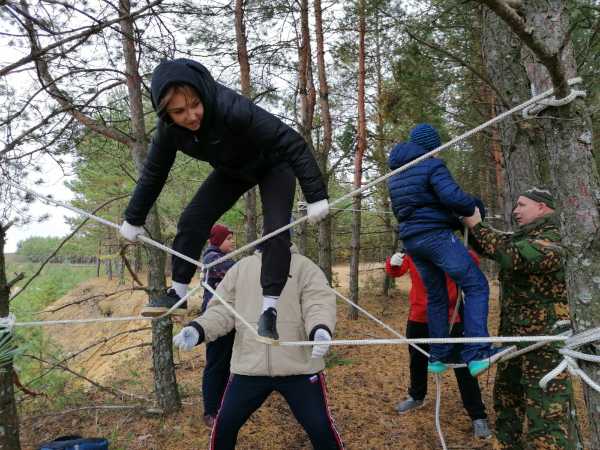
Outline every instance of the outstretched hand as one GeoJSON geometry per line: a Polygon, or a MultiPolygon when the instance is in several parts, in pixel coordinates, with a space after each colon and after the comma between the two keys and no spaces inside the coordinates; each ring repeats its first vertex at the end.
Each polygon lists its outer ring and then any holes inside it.
{"type": "Polygon", "coordinates": [[[183,351],[189,351],[195,346],[199,343],[200,334],[194,327],[190,326],[185,326],[173,339],[173,344],[183,351]]]}

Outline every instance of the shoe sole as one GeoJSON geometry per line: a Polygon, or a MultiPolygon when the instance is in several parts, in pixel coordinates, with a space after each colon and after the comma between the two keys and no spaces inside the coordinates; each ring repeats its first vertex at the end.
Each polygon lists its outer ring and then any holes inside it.
{"type": "Polygon", "coordinates": [[[469,370],[473,377],[477,377],[484,373],[490,369],[494,363],[501,361],[504,357],[517,350],[517,346],[510,346],[502,351],[495,354],[488,358],[489,365],[485,368],[474,374],[469,370]]]}
{"type": "MultiPolygon", "coordinates": [[[[141,314],[144,317],[158,317],[166,313],[170,309],[163,307],[149,307],[147,306],[142,309],[141,314]]],[[[187,309],[177,308],[171,312],[171,315],[183,316],[187,314],[187,309]]]]}

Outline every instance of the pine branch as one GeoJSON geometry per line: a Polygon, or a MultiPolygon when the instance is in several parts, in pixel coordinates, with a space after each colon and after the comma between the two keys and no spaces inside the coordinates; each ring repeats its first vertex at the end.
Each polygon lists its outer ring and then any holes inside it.
{"type": "MultiPolygon", "coordinates": [[[[91,36],[110,26],[115,24],[124,19],[134,19],[139,16],[147,10],[159,5],[164,0],[156,0],[148,4],[139,10],[134,12],[126,16],[121,16],[90,27],[82,32],[61,40],[42,48],[37,47],[30,52],[30,54],[13,63],[6,66],[0,69],[0,77],[5,75],[17,68],[44,56],[50,51],[54,49],[62,46],[70,42],[78,40],[84,41],[91,36]]],[[[27,11],[26,4],[24,10],[16,9],[15,7],[15,12],[21,15],[33,25],[31,17],[27,11]]],[[[2,5],[6,4],[3,1],[2,5]]]]}
{"type": "Polygon", "coordinates": [[[103,353],[99,356],[110,356],[114,355],[131,350],[131,349],[149,347],[153,346],[151,342],[145,342],[135,345],[126,347],[112,352],[103,353]]]}
{"type": "Polygon", "coordinates": [[[566,97],[569,93],[569,88],[565,66],[561,60],[561,54],[560,50],[555,52],[548,47],[543,40],[536,37],[535,30],[516,10],[505,1],[501,0],[477,0],[478,2],[487,6],[502,19],[504,20],[511,29],[534,54],[549,72],[554,87],[556,91],[556,97],[561,98],[566,97]]]}
{"type": "Polygon", "coordinates": [[[51,372],[55,369],[59,367],[60,364],[63,364],[72,359],[97,346],[102,345],[113,339],[122,335],[133,333],[137,332],[148,331],[152,329],[151,327],[143,327],[136,329],[123,331],[108,337],[105,337],[70,355],[66,357],[46,370],[44,373],[29,381],[26,386],[31,386],[35,382],[42,378],[51,372]]]}
{"type": "MultiPolygon", "coordinates": [[[[64,371],[69,373],[85,381],[93,386],[118,398],[127,397],[135,398],[139,400],[150,402],[148,398],[140,396],[120,390],[116,388],[105,386],[83,375],[76,372],[64,365],[58,363],[57,367],[64,371]]],[[[52,363],[41,358],[37,356],[29,354],[24,354],[24,356],[42,363],[45,364],[50,365],[54,363],[52,363]]]]}
{"type": "MultiPolygon", "coordinates": [[[[76,233],[86,224],[89,218],[85,218],[58,246],[42,263],[34,275],[32,275],[25,284],[19,292],[18,292],[9,299],[9,303],[11,302],[27,288],[31,283],[41,272],[45,266],[76,233]]],[[[125,194],[120,196],[109,199],[92,211],[92,214],[95,214],[106,206],[115,201],[124,198],[130,194],[125,194]]]]}

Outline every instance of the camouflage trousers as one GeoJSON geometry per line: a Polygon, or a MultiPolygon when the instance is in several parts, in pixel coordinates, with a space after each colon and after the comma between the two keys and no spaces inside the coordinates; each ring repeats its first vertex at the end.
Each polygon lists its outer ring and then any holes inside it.
{"type": "Polygon", "coordinates": [[[549,383],[546,390],[542,390],[539,385],[539,380],[557,365],[561,359],[556,349],[549,346],[499,364],[494,387],[494,408],[496,412],[496,442],[494,447],[498,449],[525,450],[540,450],[577,449],[579,440],[573,395],[572,384],[566,371],[549,383]]]}

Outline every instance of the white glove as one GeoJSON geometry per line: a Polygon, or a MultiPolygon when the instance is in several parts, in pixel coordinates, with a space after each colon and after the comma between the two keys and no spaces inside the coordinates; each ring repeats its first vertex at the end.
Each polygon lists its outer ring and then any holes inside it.
{"type": "Polygon", "coordinates": [[[393,266],[400,266],[402,265],[405,254],[401,252],[399,252],[393,254],[390,259],[390,264],[393,266]]]}
{"type": "Polygon", "coordinates": [[[310,224],[314,224],[322,220],[328,215],[329,211],[329,204],[327,199],[325,199],[312,203],[307,203],[307,211],[308,221],[310,224]]]}
{"type": "Polygon", "coordinates": [[[123,237],[129,241],[134,242],[137,240],[137,236],[145,234],[145,230],[140,226],[135,226],[130,224],[126,221],[123,222],[119,229],[120,233],[123,237]]]}
{"type": "MultiPolygon", "coordinates": [[[[325,344],[317,344],[313,345],[311,357],[314,358],[320,358],[324,356],[328,351],[330,346],[329,342],[325,344]]],[[[330,334],[326,330],[322,328],[318,328],[314,335],[314,342],[328,342],[332,339],[330,334]]]]}
{"type": "Polygon", "coordinates": [[[173,339],[173,344],[183,351],[190,351],[193,347],[197,345],[200,337],[199,332],[194,327],[190,326],[185,326],[173,339]]]}

